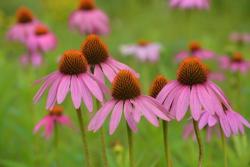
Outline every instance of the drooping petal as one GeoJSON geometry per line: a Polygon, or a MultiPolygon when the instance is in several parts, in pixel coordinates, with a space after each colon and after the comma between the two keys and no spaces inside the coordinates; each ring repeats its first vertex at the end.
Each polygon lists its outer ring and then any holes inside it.
{"type": "Polygon", "coordinates": [[[71,96],[74,106],[76,109],[80,108],[81,102],[81,97],[82,97],[81,93],[82,91],[80,83],[77,77],[78,76],[72,76],[71,79],[71,87],[70,85],[71,91],[70,89],[71,93],[71,96]]]}
{"type": "Polygon", "coordinates": [[[81,91],[82,89],[81,95],[82,93],[82,98],[89,112],[92,112],[93,110],[93,105],[92,96],[90,92],[85,83],[81,80],[80,81],[82,87],[81,91]]]}
{"type": "Polygon", "coordinates": [[[195,118],[193,119],[197,121],[199,119],[201,112],[201,106],[197,93],[197,89],[195,85],[193,86],[192,87],[190,95],[190,106],[192,117],[195,118]]]}
{"type": "Polygon", "coordinates": [[[190,100],[190,89],[191,88],[187,87],[183,89],[178,99],[176,110],[176,117],[177,121],[179,121],[184,117],[186,112],[187,112],[189,106],[190,100]]]}
{"type": "Polygon", "coordinates": [[[171,92],[174,88],[175,87],[178,85],[177,81],[172,81],[166,85],[159,93],[156,98],[159,102],[160,103],[162,104],[166,98],[170,91],[171,92]]]}
{"type": "Polygon", "coordinates": [[[94,131],[95,132],[101,127],[108,115],[112,110],[114,107],[116,103],[116,101],[115,100],[111,100],[109,101],[102,106],[102,107],[95,115],[91,120],[88,126],[88,128],[90,131],[94,131]]]}
{"type": "Polygon", "coordinates": [[[57,93],[58,87],[60,83],[61,79],[61,77],[59,78],[57,78],[52,85],[49,91],[47,100],[46,105],[46,109],[52,109],[56,102],[57,93]]]}
{"type": "Polygon", "coordinates": [[[63,102],[70,88],[70,86],[71,76],[66,76],[68,75],[64,76],[63,76],[58,88],[57,98],[57,102],[60,104],[63,102]]]}
{"type": "Polygon", "coordinates": [[[109,134],[112,135],[117,128],[121,119],[123,108],[123,101],[119,101],[115,106],[112,113],[109,126],[109,134]]]}
{"type": "Polygon", "coordinates": [[[125,119],[126,119],[129,126],[132,130],[133,132],[137,132],[138,131],[137,124],[135,121],[132,113],[134,112],[138,112],[137,111],[133,111],[133,109],[132,105],[129,100],[126,100],[124,104],[124,113],[125,119]]]}
{"type": "Polygon", "coordinates": [[[35,127],[33,131],[35,133],[42,127],[40,126],[45,126],[46,125],[49,118],[47,117],[49,116],[46,116],[38,122],[35,126],[35,127]]]}

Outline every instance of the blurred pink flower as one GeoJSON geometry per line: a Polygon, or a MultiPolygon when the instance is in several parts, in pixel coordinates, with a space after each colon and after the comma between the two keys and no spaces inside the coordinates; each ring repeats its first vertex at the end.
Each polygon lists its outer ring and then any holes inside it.
{"type": "Polygon", "coordinates": [[[46,106],[47,109],[51,109],[55,104],[56,102],[59,104],[63,102],[69,91],[71,92],[71,96],[74,106],[77,110],[79,108],[83,100],[90,113],[93,109],[92,95],[94,95],[99,101],[104,102],[104,93],[108,91],[104,84],[97,79],[88,71],[87,62],[81,52],[76,50],[69,50],[65,51],[60,61],[59,70],[52,73],[36,82],[39,83],[44,82],[33,99],[36,104],[44,93],[46,89],[49,89],[47,101],[46,106]]]}
{"type": "Polygon", "coordinates": [[[38,67],[41,66],[42,62],[43,64],[43,58],[41,54],[37,52],[29,52],[20,56],[20,63],[25,66],[31,63],[34,67],[38,67]]]}
{"type": "Polygon", "coordinates": [[[51,32],[50,32],[46,26],[39,24],[37,25],[36,25],[32,35],[29,36],[27,40],[27,47],[28,47],[30,51],[35,52],[46,52],[55,49],[57,42],[55,35],[51,32]]]}
{"type": "Polygon", "coordinates": [[[105,43],[96,35],[91,34],[93,35],[88,35],[88,36],[83,42],[81,46],[81,51],[85,57],[95,77],[104,83],[105,79],[104,76],[106,76],[110,82],[112,82],[117,73],[122,69],[129,70],[134,73],[138,78],[139,76],[133,69],[128,66],[124,64],[119,62],[112,58],[105,43]]]}
{"type": "Polygon", "coordinates": [[[34,17],[32,13],[28,8],[24,7],[20,7],[17,11],[16,16],[17,19],[16,24],[11,27],[7,33],[7,39],[14,41],[19,41],[17,42],[25,43],[30,34],[34,31],[34,27],[38,24],[38,22],[34,17]]]}
{"type": "Polygon", "coordinates": [[[194,56],[204,60],[213,58],[215,55],[215,53],[211,51],[203,49],[199,43],[197,42],[191,42],[189,46],[189,50],[187,51],[183,51],[177,54],[175,58],[177,62],[178,62],[190,56],[194,56]]]}
{"type": "Polygon", "coordinates": [[[219,63],[222,68],[225,69],[231,70],[233,72],[238,72],[245,73],[249,71],[250,67],[250,61],[245,60],[241,53],[239,52],[235,52],[231,57],[227,56],[222,56],[218,58],[219,63]]]}
{"type": "Polygon", "coordinates": [[[210,1],[208,0],[170,0],[169,3],[170,1],[170,6],[173,8],[188,9],[209,9],[209,5],[210,1]]]}
{"type": "Polygon", "coordinates": [[[77,30],[82,34],[90,34],[107,35],[105,34],[109,33],[109,19],[107,15],[101,10],[96,7],[94,0],[80,0],[80,4],[77,10],[76,10],[70,15],[69,20],[69,27],[73,30],[77,30]]]}
{"type": "Polygon", "coordinates": [[[132,55],[139,59],[140,60],[144,62],[144,61],[148,61],[153,63],[158,61],[160,56],[161,45],[156,43],[152,43],[144,40],[142,40],[137,43],[138,44],[129,45],[125,45],[121,46],[121,53],[126,56],[128,55],[132,55]]]}
{"type": "Polygon", "coordinates": [[[51,110],[50,111],[48,115],[47,115],[36,124],[34,129],[34,133],[37,133],[42,126],[46,127],[45,128],[45,138],[47,139],[51,137],[53,130],[54,129],[56,125],[65,125],[72,128],[72,124],[70,118],[62,113],[63,112],[63,108],[59,107],[60,106],[56,106],[51,110]]]}
{"type": "MultiPolygon", "coordinates": [[[[190,122],[186,125],[185,124],[183,131],[182,136],[184,139],[193,138],[191,139],[196,140],[195,136],[195,132],[193,127],[193,123],[191,122],[190,122]]],[[[218,126],[213,126],[211,127],[207,126],[204,128],[206,132],[206,141],[209,142],[210,142],[213,135],[215,135],[219,137],[220,137],[220,131],[218,126]]]]}
{"type": "Polygon", "coordinates": [[[242,33],[234,32],[230,34],[229,38],[232,42],[241,43],[249,43],[250,41],[250,33],[242,33]]]}
{"type": "Polygon", "coordinates": [[[224,74],[219,72],[214,72],[210,71],[209,70],[208,75],[209,80],[222,82],[223,80],[224,82],[225,78],[224,74]]]}
{"type": "Polygon", "coordinates": [[[88,129],[95,132],[100,129],[110,112],[112,112],[109,127],[109,134],[113,134],[117,128],[121,119],[122,113],[123,111],[126,120],[131,130],[135,132],[137,131],[137,125],[139,122],[142,114],[151,124],[155,126],[159,126],[157,117],[168,121],[171,119],[163,113],[165,109],[153,98],[149,96],[145,96],[141,94],[141,92],[138,79],[131,72],[127,70],[121,70],[117,75],[114,80],[112,84],[112,99],[105,103],[101,108],[95,115],[91,120],[88,129]]]}

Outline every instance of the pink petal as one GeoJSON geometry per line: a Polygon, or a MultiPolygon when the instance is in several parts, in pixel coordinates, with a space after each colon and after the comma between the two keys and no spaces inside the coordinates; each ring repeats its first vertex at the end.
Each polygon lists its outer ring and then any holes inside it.
{"type": "Polygon", "coordinates": [[[92,96],[89,90],[83,81],[81,80],[82,89],[80,90],[82,90],[81,95],[82,93],[82,98],[89,112],[92,112],[93,110],[93,105],[92,96]]]}
{"type": "Polygon", "coordinates": [[[49,118],[50,117],[46,116],[38,122],[35,126],[34,130],[32,131],[35,133],[42,127],[40,126],[45,126],[46,125],[49,118]]]}
{"type": "Polygon", "coordinates": [[[56,99],[58,87],[60,83],[61,79],[61,77],[59,78],[57,78],[51,86],[50,90],[49,91],[47,100],[46,105],[46,109],[52,109],[52,108],[55,104],[56,103],[56,99]]]}
{"type": "Polygon", "coordinates": [[[57,102],[60,104],[63,102],[68,92],[70,87],[71,77],[66,75],[64,76],[63,76],[58,88],[57,98],[57,102]]]}
{"type": "Polygon", "coordinates": [[[126,119],[129,126],[132,130],[133,132],[137,132],[138,131],[137,127],[137,123],[135,121],[133,117],[133,112],[137,112],[132,110],[134,109],[133,108],[132,105],[129,100],[126,100],[124,106],[124,113],[125,119],[126,119]]]}
{"type": "Polygon", "coordinates": [[[197,90],[196,86],[192,86],[190,97],[190,106],[192,117],[195,118],[193,119],[197,121],[199,119],[201,111],[201,105],[199,101],[198,95],[197,94],[197,90]]]}
{"type": "Polygon", "coordinates": [[[81,102],[81,95],[82,97],[81,93],[82,91],[81,87],[82,88],[81,84],[79,80],[76,76],[71,76],[71,96],[74,106],[76,109],[80,108],[81,102]]]}
{"type": "Polygon", "coordinates": [[[109,134],[112,135],[117,128],[121,119],[123,108],[123,101],[121,101],[117,103],[114,108],[111,116],[109,127],[109,134]]]}
{"type": "Polygon", "coordinates": [[[176,81],[172,81],[169,83],[161,90],[156,98],[161,104],[162,104],[168,95],[178,84],[178,82],[176,81]]]}
{"type": "Polygon", "coordinates": [[[177,121],[180,121],[184,116],[188,109],[190,100],[190,87],[188,86],[189,87],[185,87],[182,91],[178,99],[176,110],[176,117],[177,121]]]}

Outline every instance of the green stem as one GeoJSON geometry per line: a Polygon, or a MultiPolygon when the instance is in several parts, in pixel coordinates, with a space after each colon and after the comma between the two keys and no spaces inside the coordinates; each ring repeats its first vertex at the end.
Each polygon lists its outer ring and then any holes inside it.
{"type": "Polygon", "coordinates": [[[135,165],[134,164],[133,149],[133,137],[132,132],[129,126],[128,125],[127,123],[127,131],[128,139],[129,151],[129,155],[130,167],[134,167],[135,165]]]}
{"type": "Polygon", "coordinates": [[[59,167],[58,156],[58,126],[57,122],[55,122],[54,135],[54,150],[55,148],[54,152],[55,156],[55,161],[56,167],[59,167]]]}
{"type": "Polygon", "coordinates": [[[223,152],[224,160],[224,167],[228,167],[227,154],[227,149],[225,136],[223,132],[221,126],[220,129],[221,139],[223,152]]]}
{"type": "Polygon", "coordinates": [[[171,167],[172,165],[171,166],[170,154],[168,140],[168,122],[167,122],[163,120],[162,122],[163,126],[163,138],[164,142],[163,140],[164,144],[165,156],[167,167],[171,167]]]}
{"type": "Polygon", "coordinates": [[[77,114],[80,128],[81,132],[83,145],[83,149],[85,157],[86,165],[88,167],[90,167],[90,158],[88,148],[88,144],[86,134],[86,130],[84,124],[82,115],[81,108],[77,109],[76,110],[77,114]]]}
{"type": "Polygon", "coordinates": [[[198,167],[202,167],[202,162],[204,158],[204,149],[202,144],[202,140],[198,126],[198,122],[194,120],[193,121],[193,125],[195,132],[196,138],[198,143],[199,149],[199,154],[198,163],[198,167]]]}

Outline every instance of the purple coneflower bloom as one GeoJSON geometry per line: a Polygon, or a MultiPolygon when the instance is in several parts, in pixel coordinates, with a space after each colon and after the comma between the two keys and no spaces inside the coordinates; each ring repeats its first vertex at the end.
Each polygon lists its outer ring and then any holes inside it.
{"type": "Polygon", "coordinates": [[[96,35],[91,34],[83,42],[80,49],[87,61],[90,66],[93,73],[96,78],[103,82],[105,81],[104,76],[106,76],[110,82],[112,82],[114,78],[121,69],[129,70],[134,73],[138,76],[135,71],[126,65],[117,61],[111,57],[110,52],[109,54],[108,48],[104,42],[100,40],[100,38],[96,35]]]}
{"type": "Polygon", "coordinates": [[[244,58],[240,52],[238,52],[234,53],[231,57],[227,56],[222,56],[218,58],[219,60],[220,66],[224,69],[228,69],[232,71],[233,72],[238,72],[245,73],[249,71],[250,67],[250,62],[244,59],[244,58]]]}
{"type": "Polygon", "coordinates": [[[215,52],[214,54],[213,52],[202,48],[200,44],[197,42],[191,42],[189,46],[189,50],[187,51],[183,51],[177,54],[175,58],[178,62],[190,56],[195,56],[201,59],[210,59],[214,57],[215,56],[215,52]]]}
{"type": "Polygon", "coordinates": [[[34,27],[38,24],[38,22],[34,17],[32,13],[28,8],[24,7],[20,7],[17,11],[16,16],[16,24],[10,28],[10,29],[7,33],[7,38],[10,40],[17,41],[23,43],[25,43],[30,34],[34,31],[34,27]]]}
{"type": "Polygon", "coordinates": [[[45,128],[45,138],[48,139],[52,134],[53,130],[56,125],[56,124],[61,125],[65,125],[72,128],[72,124],[70,118],[62,113],[63,112],[63,108],[58,106],[54,106],[52,110],[50,110],[48,115],[47,115],[36,124],[34,129],[34,133],[38,132],[41,127],[44,126],[45,128]]]}
{"type": "Polygon", "coordinates": [[[46,52],[55,49],[57,42],[55,35],[51,32],[50,32],[46,26],[39,24],[35,26],[33,34],[29,36],[28,40],[27,38],[27,43],[26,43],[30,51],[35,52],[46,52]]]}
{"type": "Polygon", "coordinates": [[[170,0],[170,6],[173,8],[188,9],[209,9],[209,0],[170,0]]]}
{"type": "Polygon", "coordinates": [[[71,96],[74,106],[76,109],[80,108],[81,102],[83,100],[88,110],[91,112],[93,108],[92,95],[94,95],[99,101],[104,102],[104,94],[107,90],[104,84],[103,84],[91,74],[88,70],[87,62],[85,58],[81,52],[76,50],[69,50],[65,51],[60,61],[59,70],[52,73],[36,82],[40,83],[43,82],[43,84],[37,93],[34,98],[34,103],[38,102],[41,97],[44,93],[46,89],[49,89],[46,107],[47,109],[51,109],[57,101],[60,105],[64,100],[69,91],[71,92],[71,96]]]}
{"type": "MultiPolygon", "coordinates": [[[[185,124],[183,131],[182,136],[184,139],[193,138],[191,139],[196,140],[195,135],[194,126],[193,128],[193,124],[194,123],[190,122],[186,125],[185,124]]],[[[216,136],[220,137],[220,130],[218,126],[211,126],[213,127],[206,126],[204,129],[206,133],[206,138],[207,142],[210,142],[213,135],[218,135],[216,136]]]]}
{"type": "Polygon", "coordinates": [[[208,71],[205,65],[201,63],[200,59],[193,57],[189,57],[184,60],[180,65],[178,71],[177,80],[172,81],[164,87],[157,97],[157,100],[164,105],[167,110],[173,115],[174,115],[178,121],[182,120],[190,106],[191,115],[194,120],[199,122],[199,127],[200,129],[207,125],[211,127],[215,125],[219,121],[225,135],[228,136],[232,133],[234,133],[233,128],[238,129],[239,127],[243,128],[243,124],[249,128],[249,123],[240,115],[233,111],[226,97],[220,88],[215,84],[211,81],[208,80],[208,71]],[[231,119],[227,119],[233,117],[230,115],[236,115],[231,119]]]}
{"type": "Polygon", "coordinates": [[[230,34],[229,39],[233,42],[239,43],[240,44],[245,43],[249,43],[250,41],[250,34],[248,33],[241,33],[233,32],[235,33],[230,34]]]}
{"type": "Polygon", "coordinates": [[[140,40],[137,44],[129,45],[125,45],[121,46],[121,53],[126,56],[129,55],[133,55],[137,58],[142,61],[146,61],[153,62],[153,63],[159,60],[160,55],[161,45],[157,43],[152,43],[148,41],[142,40],[140,40]]]}
{"type": "Polygon", "coordinates": [[[25,66],[29,64],[31,64],[35,67],[39,67],[42,63],[43,62],[43,58],[41,54],[37,52],[29,52],[20,56],[20,63],[25,66]]]}
{"type": "Polygon", "coordinates": [[[92,119],[88,127],[88,129],[95,132],[100,129],[108,115],[112,112],[109,129],[109,134],[113,134],[118,126],[121,119],[122,113],[123,112],[128,125],[132,131],[137,132],[137,124],[139,123],[141,115],[145,116],[148,121],[155,126],[159,126],[157,117],[168,121],[171,119],[163,113],[164,109],[155,99],[149,96],[142,95],[141,92],[138,79],[134,75],[134,74],[127,70],[121,70],[117,75],[114,80],[112,84],[112,99],[105,103],[92,119]]]}
{"type": "Polygon", "coordinates": [[[107,15],[101,10],[96,7],[94,0],[80,0],[80,4],[77,10],[72,13],[69,18],[69,24],[70,28],[74,30],[78,30],[81,34],[90,34],[94,33],[95,34],[104,35],[108,33],[109,31],[109,19],[107,15]]]}
{"type": "Polygon", "coordinates": [[[225,78],[224,74],[220,72],[216,72],[209,70],[208,71],[208,76],[209,80],[222,82],[223,80],[224,82],[225,78]]]}

